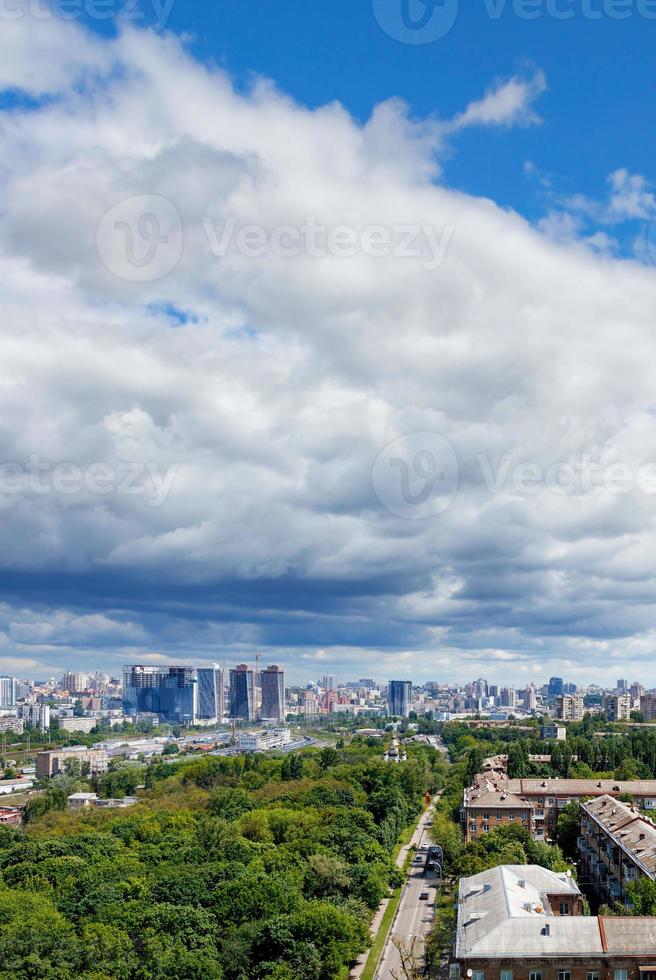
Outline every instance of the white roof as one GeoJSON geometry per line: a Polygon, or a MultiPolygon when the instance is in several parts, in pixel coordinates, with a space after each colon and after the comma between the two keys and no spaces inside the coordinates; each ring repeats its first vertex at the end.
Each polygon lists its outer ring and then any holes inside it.
{"type": "Polygon", "coordinates": [[[555,916],[549,907],[546,895],[577,897],[580,893],[575,881],[564,873],[558,873],[533,865],[503,865],[461,880],[459,889],[456,955],[459,959],[485,957],[495,959],[513,956],[559,957],[564,955],[571,957],[603,954],[602,942],[596,917],[555,916]]]}

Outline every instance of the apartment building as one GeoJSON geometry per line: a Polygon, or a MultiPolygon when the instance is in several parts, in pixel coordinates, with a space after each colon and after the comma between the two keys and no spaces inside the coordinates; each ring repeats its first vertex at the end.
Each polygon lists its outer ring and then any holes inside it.
{"type": "Polygon", "coordinates": [[[557,725],[552,725],[541,726],[540,735],[541,740],[545,740],[566,741],[566,727],[563,725],[557,725]]]}
{"type": "Polygon", "coordinates": [[[557,712],[557,716],[559,720],[574,722],[583,720],[584,704],[583,697],[579,695],[563,694],[557,698],[556,702],[557,712]]]}
{"type": "MultiPolygon", "coordinates": [[[[616,799],[622,794],[629,794],[637,807],[648,810],[656,809],[656,780],[641,780],[627,781],[584,779],[543,779],[539,778],[507,779],[501,773],[492,779],[484,773],[477,776],[474,785],[465,791],[461,818],[464,827],[477,822],[476,834],[483,832],[486,824],[492,830],[492,822],[478,819],[477,790],[487,786],[485,813],[497,812],[495,800],[501,802],[501,797],[518,799],[532,807],[530,819],[523,823],[529,827],[534,838],[538,840],[553,839],[559,812],[570,802],[607,795],[616,799]]],[[[500,822],[514,822],[508,818],[500,822]]]]}
{"type": "Polygon", "coordinates": [[[494,783],[484,780],[481,784],[465,789],[461,818],[465,840],[468,843],[483,834],[500,826],[513,824],[524,827],[534,835],[533,814],[533,806],[516,795],[496,787],[494,783]]]}
{"type": "Polygon", "coordinates": [[[36,758],[36,779],[48,778],[66,771],[66,760],[78,760],[84,772],[88,767],[89,774],[95,775],[107,772],[109,759],[107,751],[103,749],[88,749],[83,746],[74,746],[55,750],[38,752],[36,758]]]}
{"type": "Polygon", "coordinates": [[[645,693],[640,696],[640,710],[642,713],[646,722],[650,722],[656,719],[656,693],[645,693]]]}
{"type": "Polygon", "coordinates": [[[460,881],[456,938],[449,977],[473,980],[656,980],[656,931],[652,917],[581,916],[581,894],[575,881],[567,874],[556,873],[537,866],[507,866],[494,868],[460,881]]]}
{"type": "Polygon", "coordinates": [[[609,796],[605,795],[582,805],[581,835],[578,841],[582,871],[603,900],[612,903],[618,900],[623,902],[627,900],[626,888],[629,883],[646,876],[656,881],[656,826],[635,808],[609,796]]]}
{"type": "Polygon", "coordinates": [[[633,709],[633,699],[629,693],[616,695],[604,695],[603,708],[609,722],[624,721],[629,721],[631,713],[633,709]]]}

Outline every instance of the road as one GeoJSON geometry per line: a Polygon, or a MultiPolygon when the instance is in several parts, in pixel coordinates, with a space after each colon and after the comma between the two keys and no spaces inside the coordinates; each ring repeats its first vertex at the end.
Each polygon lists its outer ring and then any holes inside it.
{"type": "MultiPolygon", "coordinates": [[[[436,890],[433,886],[438,882],[437,876],[431,873],[424,873],[422,866],[413,863],[410,868],[392,928],[375,974],[375,980],[391,980],[394,976],[404,978],[399,951],[393,943],[393,939],[398,939],[409,948],[415,936],[414,954],[422,958],[426,937],[432,926],[436,890]],[[422,900],[419,896],[424,892],[429,892],[429,900],[422,900]]],[[[426,824],[432,819],[434,803],[439,799],[439,794],[421,817],[411,841],[417,848],[423,843],[430,843],[426,824]]]]}

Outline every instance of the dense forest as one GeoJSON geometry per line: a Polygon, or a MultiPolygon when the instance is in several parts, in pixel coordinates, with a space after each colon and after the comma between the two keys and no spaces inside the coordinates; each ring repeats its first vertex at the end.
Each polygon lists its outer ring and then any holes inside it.
{"type": "Polygon", "coordinates": [[[401,880],[392,858],[400,832],[421,812],[424,791],[441,785],[445,767],[437,752],[427,746],[412,747],[407,764],[384,764],[379,749],[355,742],[346,748],[315,750],[296,757],[211,757],[107,774],[100,789],[114,791],[147,773],[145,800],[129,810],[69,812],[62,809],[65,793],[55,780],[32,811],[25,829],[0,828],[0,978],[33,978],[147,980],[213,980],[259,980],[328,980],[345,976],[345,968],[369,943],[369,922],[382,897],[401,880]]]}

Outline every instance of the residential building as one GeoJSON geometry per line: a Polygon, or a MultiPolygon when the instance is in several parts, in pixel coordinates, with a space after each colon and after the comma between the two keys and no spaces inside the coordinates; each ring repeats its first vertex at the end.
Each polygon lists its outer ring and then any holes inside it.
{"type": "Polygon", "coordinates": [[[609,722],[624,721],[629,721],[633,705],[632,699],[629,693],[617,695],[605,695],[603,703],[603,708],[609,722]]]}
{"type": "Polygon", "coordinates": [[[230,718],[243,719],[251,721],[255,719],[255,695],[254,672],[244,663],[230,670],[230,718]]]}
{"type": "Polygon", "coordinates": [[[16,697],[17,679],[10,676],[4,675],[0,677],[0,708],[5,707],[13,707],[16,702],[16,697]]]}
{"type": "Polygon", "coordinates": [[[627,902],[626,885],[642,876],[656,881],[656,826],[636,809],[610,796],[605,795],[582,804],[581,835],[579,839],[579,847],[582,871],[585,877],[605,901],[611,904],[618,900],[627,902]]]}
{"type": "Polygon", "coordinates": [[[20,827],[22,822],[23,814],[23,807],[7,806],[0,806],[0,826],[20,827]]]}
{"type": "Polygon", "coordinates": [[[179,666],[158,666],[128,665],[123,668],[123,708],[125,715],[132,716],[148,713],[156,714],[160,721],[179,726],[195,724],[198,715],[197,684],[195,668],[179,666]]]}
{"type": "Polygon", "coordinates": [[[48,778],[66,771],[66,761],[71,760],[79,761],[82,771],[87,771],[91,775],[99,775],[107,772],[109,759],[107,751],[103,749],[89,749],[84,746],[74,746],[55,750],[37,752],[36,759],[36,779],[48,778]]]}
{"type": "Polygon", "coordinates": [[[50,704],[29,704],[19,705],[17,710],[19,718],[23,720],[25,726],[42,731],[47,731],[50,726],[50,704]]]}
{"type": "Polygon", "coordinates": [[[556,873],[535,865],[521,866],[502,865],[461,880],[459,885],[457,930],[450,976],[481,980],[648,980],[653,980],[656,960],[656,931],[652,917],[581,916],[581,895],[575,880],[567,873],[556,873]]]}
{"type": "Polygon", "coordinates": [[[58,725],[61,730],[69,732],[79,732],[85,734],[89,734],[99,724],[100,718],[92,716],[69,716],[58,718],[58,725]]]}
{"type": "MultiPolygon", "coordinates": [[[[485,824],[492,828],[491,820],[479,819],[481,809],[478,805],[478,790],[486,790],[485,813],[504,812],[500,807],[497,811],[496,802],[503,803],[502,797],[516,798],[532,807],[531,817],[521,825],[528,826],[535,840],[553,839],[560,810],[570,802],[607,795],[616,799],[623,794],[631,795],[635,805],[645,810],[656,810],[656,780],[642,780],[626,781],[586,779],[545,779],[537,778],[509,779],[500,774],[495,777],[482,773],[477,775],[473,786],[465,790],[461,815],[463,827],[476,824],[476,828],[471,832],[477,835],[485,830],[485,824]]],[[[512,820],[502,818],[500,823],[517,821],[516,814],[512,820]]]]}
{"type": "Polygon", "coordinates": [[[197,668],[198,696],[198,720],[202,723],[213,723],[221,720],[225,715],[225,680],[224,671],[217,663],[209,668],[197,668]]]}
{"type": "Polygon", "coordinates": [[[656,693],[652,692],[650,693],[645,693],[640,696],[640,710],[644,716],[646,722],[650,722],[656,719],[656,693]]]}
{"type": "MultiPolygon", "coordinates": [[[[284,671],[278,665],[271,665],[261,672],[261,684],[262,700],[260,712],[262,719],[272,720],[278,722],[283,722],[286,716],[285,709],[285,690],[284,671]]],[[[335,690],[333,686],[328,690],[335,690]]]]}
{"type": "Polygon", "coordinates": [[[13,711],[0,711],[0,732],[10,732],[14,734],[22,734],[24,729],[23,719],[18,717],[16,711],[13,711]]]}
{"type": "Polygon", "coordinates": [[[511,793],[501,790],[491,781],[484,779],[480,784],[465,790],[461,812],[461,818],[466,844],[485,833],[503,825],[515,825],[523,827],[533,834],[534,830],[532,804],[511,793]]]}
{"type": "Polygon", "coordinates": [[[500,691],[499,700],[499,707],[506,707],[512,709],[514,709],[516,705],[516,693],[514,688],[510,687],[502,687],[500,691]]]}
{"type": "Polygon", "coordinates": [[[248,753],[264,751],[272,749],[282,748],[291,742],[291,734],[289,728],[275,728],[253,733],[237,732],[237,748],[242,752],[248,753]]]}
{"type": "Polygon", "coordinates": [[[324,674],[322,680],[322,688],[324,692],[333,691],[337,691],[337,683],[336,676],[331,674],[324,674]]]}
{"type": "Polygon", "coordinates": [[[579,721],[583,719],[584,707],[583,697],[579,695],[561,695],[556,699],[557,712],[557,716],[560,720],[567,721],[579,721]]]}
{"type": "Polygon", "coordinates": [[[540,730],[540,736],[542,740],[547,740],[566,741],[566,727],[561,725],[557,725],[552,725],[542,726],[540,730]]]}
{"type": "Polygon", "coordinates": [[[60,686],[62,690],[68,691],[70,693],[78,693],[84,691],[88,688],[89,681],[86,674],[79,672],[72,672],[68,671],[63,674],[60,686]]]}
{"type": "Polygon", "coordinates": [[[628,681],[625,679],[617,679],[617,690],[621,692],[627,691],[628,687],[628,681]]]}
{"type": "Polygon", "coordinates": [[[389,682],[389,714],[393,717],[408,717],[410,710],[411,690],[412,686],[411,681],[405,680],[393,680],[389,682]]]}

